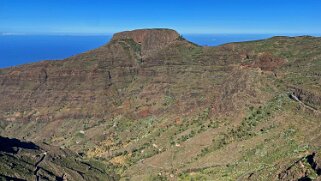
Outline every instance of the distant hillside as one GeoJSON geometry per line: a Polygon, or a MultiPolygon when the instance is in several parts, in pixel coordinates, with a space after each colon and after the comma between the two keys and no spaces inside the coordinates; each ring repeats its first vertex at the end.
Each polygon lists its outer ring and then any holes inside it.
{"type": "Polygon", "coordinates": [[[124,180],[287,180],[320,179],[321,119],[321,39],[317,37],[275,37],[263,40],[228,44],[215,47],[203,47],[190,42],[173,30],[165,29],[145,29],[117,33],[107,45],[60,61],[47,61],[0,70],[0,135],[10,137],[14,137],[66,148],[82,155],[87,159],[96,158],[107,164],[124,180]]]}

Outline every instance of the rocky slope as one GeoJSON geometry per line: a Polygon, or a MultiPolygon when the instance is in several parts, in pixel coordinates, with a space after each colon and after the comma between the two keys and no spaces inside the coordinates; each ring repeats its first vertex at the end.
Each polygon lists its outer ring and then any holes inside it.
{"type": "Polygon", "coordinates": [[[61,61],[48,61],[0,70],[0,116],[0,134],[64,147],[90,158],[95,157],[113,165],[114,170],[121,175],[121,179],[142,180],[163,179],[176,180],[207,179],[214,180],[245,180],[250,179],[271,180],[298,179],[305,177],[317,178],[318,176],[306,174],[284,174],[291,164],[311,154],[320,152],[321,86],[320,72],[321,68],[321,39],[314,37],[274,37],[266,40],[228,44],[216,47],[201,47],[186,40],[172,29],[144,29],[117,33],[108,44],[91,51],[80,54],[61,61]]]}
{"type": "Polygon", "coordinates": [[[78,155],[68,150],[46,145],[41,145],[41,147],[33,143],[21,141],[17,139],[13,139],[2,137],[0,137],[0,180],[59,180],[63,181],[68,180],[117,180],[118,178],[116,174],[107,172],[107,166],[99,165],[97,161],[91,160],[85,160],[78,155]]]}

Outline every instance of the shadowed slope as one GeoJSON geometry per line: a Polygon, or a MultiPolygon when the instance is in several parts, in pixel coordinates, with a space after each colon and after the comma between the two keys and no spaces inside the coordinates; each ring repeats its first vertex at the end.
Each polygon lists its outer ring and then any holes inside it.
{"type": "Polygon", "coordinates": [[[11,180],[83,180],[116,180],[117,176],[113,173],[107,170],[107,167],[102,167],[97,165],[98,161],[92,160],[86,160],[71,151],[47,145],[43,145],[39,146],[33,143],[21,141],[17,139],[13,139],[2,137],[0,137],[0,179],[11,180]]]}

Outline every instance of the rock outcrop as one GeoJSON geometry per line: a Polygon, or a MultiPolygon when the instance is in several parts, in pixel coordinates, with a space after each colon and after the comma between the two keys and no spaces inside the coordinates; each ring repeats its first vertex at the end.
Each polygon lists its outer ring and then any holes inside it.
{"type": "Polygon", "coordinates": [[[317,94],[319,93],[315,91],[310,91],[303,88],[297,87],[293,87],[294,86],[290,87],[290,89],[292,91],[293,95],[295,95],[299,100],[315,109],[317,109],[321,107],[321,95],[317,94]]]}
{"type": "Polygon", "coordinates": [[[112,41],[117,41],[126,39],[130,39],[134,40],[134,42],[140,45],[141,49],[142,55],[148,55],[152,53],[177,40],[180,36],[176,31],[169,29],[142,29],[138,30],[128,31],[117,33],[113,36],[112,41]]]}
{"type": "Polygon", "coordinates": [[[320,155],[315,152],[313,152],[313,153],[299,160],[292,164],[278,175],[278,180],[321,180],[320,155]],[[310,178],[311,176],[316,177],[317,178],[310,178]]]}

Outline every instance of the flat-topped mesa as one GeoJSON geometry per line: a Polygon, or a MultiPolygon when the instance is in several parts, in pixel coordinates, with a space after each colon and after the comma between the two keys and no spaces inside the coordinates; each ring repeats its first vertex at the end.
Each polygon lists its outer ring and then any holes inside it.
{"type": "Polygon", "coordinates": [[[112,41],[114,41],[126,39],[131,39],[142,46],[141,47],[142,54],[146,55],[147,54],[161,48],[178,39],[181,36],[175,30],[167,29],[137,29],[139,30],[128,31],[117,33],[113,35],[112,41]]]}

